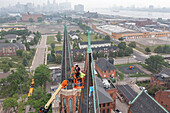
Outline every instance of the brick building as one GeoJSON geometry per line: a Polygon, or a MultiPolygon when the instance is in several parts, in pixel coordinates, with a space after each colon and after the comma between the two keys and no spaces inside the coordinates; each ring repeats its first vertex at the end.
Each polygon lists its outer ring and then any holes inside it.
{"type": "Polygon", "coordinates": [[[141,27],[147,25],[156,25],[157,23],[158,22],[154,22],[150,19],[146,19],[148,20],[144,20],[136,21],[136,26],[140,26],[141,27]]]}
{"type": "MultiPolygon", "coordinates": [[[[132,89],[129,85],[120,85],[117,87],[117,91],[119,96],[117,97],[122,97],[122,101],[127,103],[128,105],[130,100],[131,102],[137,95],[138,94],[134,91],[132,89]]],[[[120,100],[121,100],[121,99],[120,98],[120,100]]]]}
{"type": "Polygon", "coordinates": [[[153,74],[150,80],[150,84],[153,86],[163,86],[169,89],[170,87],[170,69],[164,69],[164,70],[157,74],[153,74]]]}
{"type": "Polygon", "coordinates": [[[38,21],[38,18],[42,18],[43,19],[44,18],[43,14],[30,14],[29,12],[25,14],[22,14],[22,20],[25,21],[29,21],[30,18],[34,19],[32,20],[36,22],[38,21]]]}
{"type": "Polygon", "coordinates": [[[16,55],[16,51],[19,50],[26,50],[25,46],[23,44],[15,43],[3,43],[1,44],[0,45],[0,56],[7,56],[16,55]]]}
{"type": "MultiPolygon", "coordinates": [[[[112,51],[113,52],[117,52],[118,51],[118,47],[116,46],[107,46],[109,47],[104,47],[92,48],[93,55],[98,52],[98,53],[103,52],[104,52],[105,55],[109,56],[109,52],[112,51]]],[[[78,54],[82,53],[81,54],[85,57],[86,53],[86,49],[73,49],[72,52],[74,58],[77,58],[78,54]]],[[[56,51],[56,54],[58,54],[62,55],[62,51],[56,51]]]]}
{"type": "Polygon", "coordinates": [[[116,92],[117,90],[115,86],[110,82],[110,87],[106,88],[102,82],[102,80],[96,76],[96,80],[98,93],[99,100],[100,110],[101,113],[111,113],[111,110],[116,108],[116,92]]]}
{"type": "Polygon", "coordinates": [[[164,91],[160,91],[156,92],[155,96],[155,100],[160,104],[168,111],[170,112],[170,90],[166,90],[164,91]]]}
{"type": "Polygon", "coordinates": [[[129,102],[128,113],[168,113],[168,111],[163,107],[153,98],[146,92],[148,91],[142,90],[136,97],[132,102],[129,102]]]}
{"type": "Polygon", "coordinates": [[[161,37],[168,37],[170,36],[170,32],[166,31],[158,32],[140,32],[132,30],[127,29],[119,26],[113,25],[109,25],[99,26],[92,24],[92,28],[106,35],[108,35],[113,38],[118,39],[122,37],[126,39],[131,39],[146,38],[161,37]]]}
{"type": "Polygon", "coordinates": [[[108,61],[104,58],[97,58],[97,60],[95,62],[95,69],[99,74],[102,78],[106,78],[115,77],[116,75],[116,67],[113,65],[108,61]]]}

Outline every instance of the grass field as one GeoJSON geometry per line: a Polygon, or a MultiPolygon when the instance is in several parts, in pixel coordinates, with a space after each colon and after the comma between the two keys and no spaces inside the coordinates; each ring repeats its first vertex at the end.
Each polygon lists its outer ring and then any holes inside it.
{"type": "MultiPolygon", "coordinates": [[[[57,51],[62,51],[62,47],[64,46],[56,46],[54,50],[57,51]]],[[[48,47],[48,51],[51,51],[51,47],[48,47]]]]}
{"type": "MultiPolygon", "coordinates": [[[[82,40],[80,41],[84,42],[88,42],[88,36],[84,35],[85,34],[81,34],[79,35],[82,40]]],[[[100,40],[99,36],[96,40],[95,37],[95,35],[93,33],[91,36],[91,41],[103,41],[105,39],[101,38],[100,40]]]]}
{"type": "Polygon", "coordinates": [[[49,36],[48,35],[46,44],[49,45],[54,42],[54,36],[49,36]]]}

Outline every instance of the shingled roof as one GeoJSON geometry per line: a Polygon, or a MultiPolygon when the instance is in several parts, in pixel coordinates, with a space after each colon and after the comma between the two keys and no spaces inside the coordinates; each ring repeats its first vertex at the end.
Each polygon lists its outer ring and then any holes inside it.
{"type": "Polygon", "coordinates": [[[151,75],[153,76],[159,80],[162,81],[165,79],[169,79],[170,81],[170,69],[166,69],[162,70],[159,74],[155,74],[151,75]]]}
{"type": "MultiPolygon", "coordinates": [[[[92,40],[91,45],[97,44],[100,44],[111,43],[110,41],[93,41],[92,40]]],[[[88,45],[88,42],[80,42],[80,45],[88,45]]]]}
{"type": "Polygon", "coordinates": [[[96,80],[98,93],[99,99],[99,104],[108,103],[113,102],[113,100],[109,94],[104,88],[104,86],[101,80],[102,79],[99,79],[96,75],[96,80]]]}
{"type": "Polygon", "coordinates": [[[103,71],[109,70],[108,71],[116,69],[116,67],[109,62],[104,58],[97,58],[99,59],[95,61],[96,65],[103,71]]]}
{"type": "Polygon", "coordinates": [[[132,101],[137,95],[137,93],[133,91],[129,85],[120,85],[119,84],[118,89],[120,89],[120,90],[129,101],[132,101]]]}
{"type": "Polygon", "coordinates": [[[135,99],[131,102],[128,102],[131,104],[130,108],[129,108],[132,113],[167,113],[169,112],[165,109],[154,99],[144,90],[142,90],[135,99]]]}
{"type": "Polygon", "coordinates": [[[10,47],[12,48],[15,47],[16,49],[20,49],[24,50],[25,48],[26,47],[22,44],[18,43],[1,43],[0,46],[0,50],[3,50],[1,49],[10,47]]]}

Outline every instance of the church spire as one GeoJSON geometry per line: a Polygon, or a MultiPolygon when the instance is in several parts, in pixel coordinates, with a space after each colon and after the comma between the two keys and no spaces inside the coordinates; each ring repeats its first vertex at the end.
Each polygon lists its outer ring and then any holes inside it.
{"type": "MultiPolygon", "coordinates": [[[[60,82],[61,84],[63,80],[67,80],[71,78],[71,73],[73,65],[73,63],[71,53],[70,44],[67,30],[66,15],[65,17],[65,21],[64,32],[63,47],[62,52],[62,56],[61,71],[61,75],[60,82]]],[[[70,88],[73,86],[69,86],[67,88],[71,87],[70,88]]]]}

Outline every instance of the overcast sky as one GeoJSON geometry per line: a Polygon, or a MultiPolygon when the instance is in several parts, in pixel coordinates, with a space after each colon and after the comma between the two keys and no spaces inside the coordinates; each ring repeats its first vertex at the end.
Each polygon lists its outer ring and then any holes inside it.
{"type": "MultiPolygon", "coordinates": [[[[130,6],[135,5],[137,7],[144,7],[144,6],[148,7],[150,5],[154,5],[156,7],[170,7],[170,0],[69,0],[67,1],[72,2],[72,5],[79,4],[77,3],[82,4],[84,5],[86,10],[92,9],[95,8],[100,8],[111,7],[116,5],[117,6],[130,6]]],[[[23,3],[27,3],[28,1],[34,3],[35,5],[40,4],[41,6],[44,2],[46,5],[47,1],[48,0],[0,0],[0,7],[5,7],[9,5],[9,4],[12,5],[16,4],[18,2],[23,3]]],[[[62,2],[65,0],[55,0],[56,2],[57,3],[62,2]]],[[[54,0],[50,0],[51,4],[53,1],[54,0]]]]}

